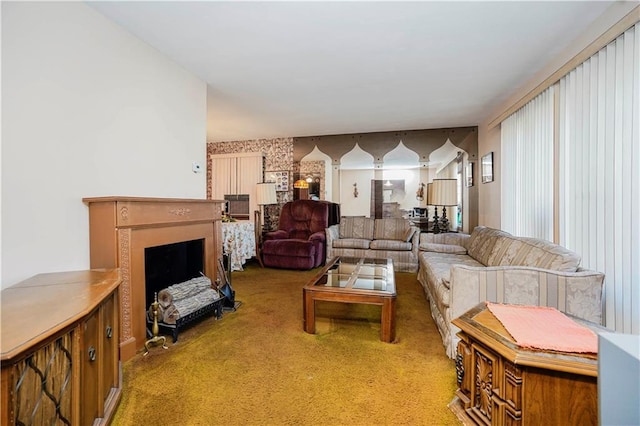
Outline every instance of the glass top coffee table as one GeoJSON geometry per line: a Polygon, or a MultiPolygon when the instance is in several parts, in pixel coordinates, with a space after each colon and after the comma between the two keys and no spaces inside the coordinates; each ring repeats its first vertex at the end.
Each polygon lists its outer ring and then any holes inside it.
{"type": "Polygon", "coordinates": [[[395,338],[395,311],[396,293],[393,263],[391,259],[380,259],[345,257],[334,257],[327,264],[320,273],[313,278],[303,289],[303,310],[304,332],[315,334],[315,300],[347,303],[380,305],[382,309],[381,316],[381,340],[385,342],[393,342],[395,338]]]}

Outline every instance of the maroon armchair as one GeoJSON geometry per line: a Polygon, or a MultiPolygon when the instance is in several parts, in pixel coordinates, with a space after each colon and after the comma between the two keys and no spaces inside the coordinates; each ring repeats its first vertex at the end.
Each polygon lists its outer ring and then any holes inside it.
{"type": "Polygon", "coordinates": [[[322,265],[325,261],[326,250],[325,245],[325,230],[328,226],[328,203],[310,200],[296,200],[283,205],[280,215],[278,230],[266,234],[262,248],[262,260],[265,266],[287,269],[311,269],[322,265]]]}

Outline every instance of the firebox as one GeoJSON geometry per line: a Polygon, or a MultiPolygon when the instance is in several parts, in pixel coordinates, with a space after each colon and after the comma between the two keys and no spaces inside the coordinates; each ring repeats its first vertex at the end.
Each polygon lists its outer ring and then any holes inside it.
{"type": "Polygon", "coordinates": [[[203,275],[204,269],[204,239],[193,240],[180,242],[158,246],[144,248],[145,266],[145,292],[146,308],[154,301],[154,294],[171,285],[181,283],[203,275]]]}

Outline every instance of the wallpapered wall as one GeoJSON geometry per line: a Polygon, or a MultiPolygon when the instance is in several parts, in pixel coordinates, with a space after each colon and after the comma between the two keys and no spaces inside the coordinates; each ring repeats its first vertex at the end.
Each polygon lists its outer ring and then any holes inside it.
{"type": "MultiPolygon", "coordinates": [[[[290,170],[291,185],[288,192],[277,192],[279,204],[293,200],[293,180],[301,171],[300,161],[316,147],[331,158],[333,165],[339,165],[341,157],[353,149],[356,144],[373,156],[375,162],[381,162],[386,154],[398,146],[400,142],[418,154],[421,162],[428,162],[431,153],[445,144],[447,140],[467,153],[469,161],[476,161],[478,153],[477,127],[463,127],[459,128],[415,130],[306,137],[296,137],[240,141],[212,142],[207,143],[207,157],[211,154],[254,152],[262,152],[265,158],[264,172],[290,170]]],[[[466,189],[471,224],[477,223],[477,184],[466,189]]],[[[304,162],[302,173],[319,172],[324,174],[322,162],[304,162]]],[[[210,162],[207,160],[207,197],[211,198],[211,186],[212,172],[210,162]]],[[[268,211],[275,224],[278,219],[279,205],[266,206],[268,211]]],[[[322,186],[321,194],[325,193],[326,187],[322,186]]],[[[322,185],[326,185],[326,179],[322,178],[322,185]]]]}
{"type": "MultiPolygon", "coordinates": [[[[211,184],[213,176],[209,156],[213,154],[243,153],[252,152],[262,152],[264,156],[264,171],[289,171],[294,172],[293,149],[293,138],[276,138],[274,139],[262,139],[243,141],[217,142],[207,144],[207,198],[212,199],[212,189],[211,184]]],[[[277,192],[277,197],[279,205],[293,200],[292,181],[288,192],[277,192]]],[[[278,205],[265,206],[266,211],[270,216],[273,223],[278,223],[280,210],[278,205]]]]}

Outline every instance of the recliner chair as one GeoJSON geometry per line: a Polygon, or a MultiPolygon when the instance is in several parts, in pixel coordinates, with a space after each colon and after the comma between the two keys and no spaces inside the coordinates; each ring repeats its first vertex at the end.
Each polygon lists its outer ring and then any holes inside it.
{"type": "Polygon", "coordinates": [[[311,200],[297,200],[284,204],[280,214],[278,230],[266,233],[261,251],[264,266],[286,269],[298,269],[302,270],[316,268],[325,262],[326,251],[325,242],[325,230],[328,226],[328,203],[311,200]]]}

